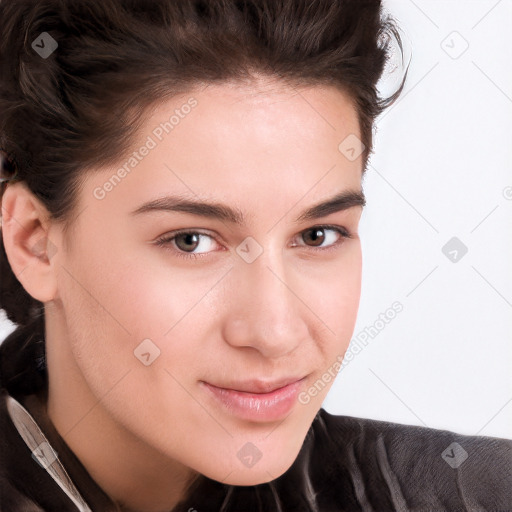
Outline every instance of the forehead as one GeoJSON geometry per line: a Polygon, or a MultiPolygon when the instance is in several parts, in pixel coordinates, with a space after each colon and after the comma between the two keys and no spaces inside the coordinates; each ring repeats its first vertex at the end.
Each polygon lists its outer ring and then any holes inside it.
{"type": "MultiPolygon", "coordinates": [[[[347,130],[359,136],[358,118],[354,103],[347,93],[334,86],[318,85],[301,86],[266,78],[260,78],[250,83],[232,82],[216,84],[208,84],[203,87],[195,89],[194,95],[201,99],[203,120],[206,121],[207,116],[220,114],[223,122],[231,121],[250,120],[253,128],[263,128],[268,131],[274,126],[275,131],[271,133],[282,138],[287,134],[279,128],[296,126],[291,135],[304,136],[311,135],[317,137],[321,132],[347,130]],[[298,121],[302,121],[301,126],[297,126],[298,121]]],[[[166,107],[162,104],[157,109],[166,107]]],[[[192,93],[181,98],[190,97],[192,93]]]]}
{"type": "Polygon", "coordinates": [[[115,204],[124,212],[132,211],[137,202],[147,201],[168,194],[180,194],[198,198],[219,200],[236,205],[251,216],[251,212],[270,208],[279,209],[276,198],[289,207],[301,197],[309,195],[309,204],[345,189],[360,190],[362,158],[348,159],[338,146],[348,137],[360,137],[357,113],[350,98],[338,89],[326,86],[295,87],[274,81],[262,81],[249,84],[231,83],[209,84],[155,105],[147,115],[137,134],[132,151],[123,156],[116,164],[95,173],[85,192],[90,200],[94,188],[112,182],[102,204],[115,204]]]}

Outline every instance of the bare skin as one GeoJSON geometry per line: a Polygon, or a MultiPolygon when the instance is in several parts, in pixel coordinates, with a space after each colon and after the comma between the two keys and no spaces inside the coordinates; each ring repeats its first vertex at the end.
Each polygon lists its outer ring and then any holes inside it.
{"type": "Polygon", "coordinates": [[[237,383],[252,381],[271,384],[285,378],[300,379],[300,392],[307,391],[347,349],[356,321],[361,286],[361,249],[357,231],[363,206],[355,206],[312,219],[295,221],[303,211],[342,192],[361,192],[362,161],[347,159],[337,147],[350,133],[359,136],[358,118],[349,98],[331,87],[294,88],[261,82],[248,86],[212,85],[159,104],[142,125],[133,152],[152,139],[157,143],[114,185],[105,185],[130,156],[121,159],[117,165],[88,172],[76,204],[77,217],[68,233],[53,219],[22,182],[9,185],[3,197],[3,238],[11,266],[28,293],[45,304],[49,392],[47,409],[53,424],[95,480],[125,511],[168,512],[183,496],[197,473],[233,485],[253,485],[276,479],[291,466],[333,381],[328,383],[305,404],[297,400],[286,417],[268,421],[243,418],[227,409],[205,388],[204,382],[234,389],[237,383]],[[130,213],[146,202],[168,195],[180,195],[188,199],[222,203],[243,213],[246,222],[240,225],[185,212],[153,211],[135,215],[130,213]],[[157,246],[156,239],[179,229],[200,232],[195,245],[183,238],[157,246]],[[257,447],[262,458],[250,468],[236,455],[248,441],[257,447]],[[325,228],[315,246],[311,241],[312,229],[326,223],[347,229],[352,238],[345,238],[332,228],[325,228]],[[158,140],[155,129],[181,107],[179,122],[158,140]],[[264,251],[249,263],[241,255],[257,252],[258,246],[264,251]],[[147,365],[134,352],[146,340],[143,351],[147,365]],[[49,252],[34,244],[47,236],[49,252]],[[181,108],[191,97],[198,103],[192,109],[181,108]],[[249,236],[257,243],[246,245],[249,236]]]}

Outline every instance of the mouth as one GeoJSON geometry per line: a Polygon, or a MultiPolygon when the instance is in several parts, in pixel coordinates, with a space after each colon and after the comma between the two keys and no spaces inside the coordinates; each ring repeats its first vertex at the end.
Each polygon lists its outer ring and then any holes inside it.
{"type": "Polygon", "coordinates": [[[215,385],[204,381],[200,382],[206,392],[217,406],[222,408],[230,414],[249,421],[264,422],[277,421],[286,417],[298,401],[298,395],[306,377],[293,377],[267,382],[257,380],[219,385],[215,385]]]}

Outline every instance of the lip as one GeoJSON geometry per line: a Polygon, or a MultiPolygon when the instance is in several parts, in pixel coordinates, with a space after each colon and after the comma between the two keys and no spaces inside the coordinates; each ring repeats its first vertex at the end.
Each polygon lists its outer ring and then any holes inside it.
{"type": "Polygon", "coordinates": [[[259,422],[277,421],[287,416],[298,401],[297,398],[301,387],[306,377],[296,377],[267,382],[256,380],[230,384],[220,387],[204,381],[200,381],[207,393],[219,404],[231,414],[235,415],[242,419],[259,422]]]}

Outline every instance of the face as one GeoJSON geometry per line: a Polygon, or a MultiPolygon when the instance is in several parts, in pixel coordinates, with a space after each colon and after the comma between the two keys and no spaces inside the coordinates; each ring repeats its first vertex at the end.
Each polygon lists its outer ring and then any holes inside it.
{"type": "MultiPolygon", "coordinates": [[[[250,86],[212,85],[157,105],[145,120],[132,152],[115,165],[86,174],[77,205],[78,215],[69,233],[51,232],[60,247],[53,260],[58,278],[53,325],[58,325],[81,381],[120,430],[134,436],[140,443],[213,479],[236,485],[255,485],[278,477],[291,466],[325,397],[353,332],[360,297],[361,255],[359,231],[362,158],[349,159],[337,148],[347,136],[359,136],[358,117],[348,97],[332,87],[292,88],[259,83],[250,86]],[[312,208],[340,194],[344,196],[333,207],[312,208]]],[[[57,386],[59,367],[50,368],[50,377],[57,386]]]]}

